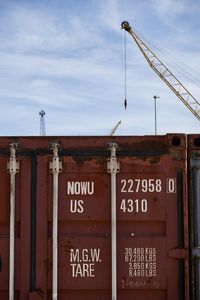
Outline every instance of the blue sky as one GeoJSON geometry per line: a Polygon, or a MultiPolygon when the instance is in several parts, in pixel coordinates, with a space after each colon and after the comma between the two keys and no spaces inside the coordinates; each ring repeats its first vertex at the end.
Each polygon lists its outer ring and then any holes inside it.
{"type": "MultiPolygon", "coordinates": [[[[200,123],[193,115],[149,67],[133,41],[131,36],[127,34],[127,94],[128,106],[126,112],[123,105],[124,99],[124,43],[124,33],[121,29],[121,21],[126,20],[147,38],[155,43],[185,63],[198,71],[200,67],[200,44],[199,40],[200,32],[200,1],[182,0],[86,0],[42,0],[38,1],[0,0],[0,135],[40,135],[39,112],[42,108],[46,113],[45,119],[47,135],[107,135],[120,119],[122,123],[115,134],[122,135],[149,135],[154,134],[154,110],[153,95],[160,95],[157,101],[158,133],[163,134],[175,132],[196,133],[200,132],[200,123]]],[[[199,88],[186,81],[182,81],[185,85],[200,102],[199,88]]]]}

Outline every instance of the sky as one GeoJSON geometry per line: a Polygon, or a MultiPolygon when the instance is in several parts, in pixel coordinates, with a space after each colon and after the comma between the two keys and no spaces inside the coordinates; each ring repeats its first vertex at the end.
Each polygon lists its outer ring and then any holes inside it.
{"type": "MultiPolygon", "coordinates": [[[[154,135],[155,117],[154,100],[153,96],[158,94],[157,105],[157,132],[161,135],[168,133],[200,133],[200,123],[189,110],[154,72],[147,63],[130,35],[126,33],[126,87],[127,109],[124,108],[125,88],[125,49],[125,32],[121,28],[121,22],[125,20],[146,38],[194,69],[198,71],[200,67],[200,17],[200,1],[191,0],[75,0],[0,0],[0,136],[35,136],[40,135],[40,121],[39,112],[42,108],[45,112],[45,122],[46,132],[48,136],[87,135],[109,135],[117,123],[121,120],[121,124],[116,131],[115,135],[154,135]]],[[[183,83],[195,98],[200,101],[199,87],[184,79],[183,83]]]]}

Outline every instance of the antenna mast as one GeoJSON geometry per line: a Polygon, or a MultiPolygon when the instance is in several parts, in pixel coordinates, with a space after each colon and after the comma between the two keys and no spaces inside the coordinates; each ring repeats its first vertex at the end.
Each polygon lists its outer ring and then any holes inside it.
{"type": "Polygon", "coordinates": [[[40,136],[46,136],[45,119],[44,121],[45,112],[46,111],[42,110],[39,112],[40,118],[40,136]]]}

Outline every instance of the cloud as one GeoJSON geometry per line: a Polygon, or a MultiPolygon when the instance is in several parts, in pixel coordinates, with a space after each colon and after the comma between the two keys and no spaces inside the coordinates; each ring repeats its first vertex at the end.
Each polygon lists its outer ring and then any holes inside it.
{"type": "MultiPolygon", "coordinates": [[[[143,15],[144,9],[149,8],[148,15],[157,22],[161,15],[169,14],[169,6],[160,6],[155,19],[155,6],[152,11],[148,1],[133,1],[105,0],[101,1],[86,1],[85,8],[82,1],[65,1],[40,1],[40,7],[33,2],[21,2],[17,5],[11,5],[1,11],[0,54],[0,100],[1,104],[0,119],[1,134],[18,135],[39,133],[39,117],[38,112],[43,108],[46,112],[47,134],[58,134],[107,134],[119,120],[123,120],[119,134],[152,134],[154,130],[154,116],[153,95],[158,94],[161,98],[158,105],[159,130],[163,132],[179,127],[174,125],[178,122],[180,130],[185,131],[190,123],[193,131],[197,127],[190,113],[169,89],[156,76],[146,63],[142,55],[134,44],[131,37],[127,37],[127,91],[128,109],[124,111],[124,75],[122,65],[123,61],[121,49],[121,34],[120,23],[125,19],[136,22],[140,19],[145,35],[149,35],[148,17],[143,15]],[[55,5],[61,3],[62,2],[62,6],[55,5]],[[182,115],[177,114],[180,110],[182,115]],[[47,2],[51,4],[45,6],[47,2]]],[[[168,37],[160,33],[158,43],[168,37]]],[[[191,62],[197,62],[196,56],[192,56],[191,62]]],[[[184,54],[189,56],[189,53],[180,48],[184,54]]],[[[160,31],[165,26],[160,22],[160,31]]],[[[177,50],[174,46],[174,54],[176,57],[177,50]]],[[[178,38],[173,35],[173,43],[178,38]]],[[[153,23],[154,29],[159,23],[153,23]]]]}
{"type": "Polygon", "coordinates": [[[168,15],[168,14],[173,15],[177,15],[185,13],[187,11],[190,4],[186,1],[182,0],[175,0],[177,1],[171,0],[161,0],[163,1],[157,0],[150,0],[151,4],[156,11],[159,15],[161,17],[168,15]]]}
{"type": "Polygon", "coordinates": [[[92,45],[97,45],[102,42],[100,37],[95,33],[94,27],[90,26],[85,20],[75,15],[71,16],[70,19],[60,19],[59,16],[47,9],[47,10],[35,7],[16,6],[5,12],[5,13],[1,22],[1,29],[0,40],[4,42],[1,43],[0,49],[10,49],[15,51],[30,52],[39,51],[43,52],[46,51],[50,52],[61,51],[63,54],[63,51],[84,48],[88,48],[92,45]]]}

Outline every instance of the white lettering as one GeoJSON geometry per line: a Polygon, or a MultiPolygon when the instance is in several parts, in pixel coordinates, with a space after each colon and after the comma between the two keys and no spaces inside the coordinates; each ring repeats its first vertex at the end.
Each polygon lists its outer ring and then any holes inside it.
{"type": "Polygon", "coordinates": [[[157,179],[153,178],[145,179],[135,178],[133,179],[122,179],[121,182],[121,193],[140,193],[138,192],[147,193],[147,192],[151,193],[155,192],[160,193],[162,190],[162,183],[161,179],[157,179]]]}
{"type": "Polygon", "coordinates": [[[70,251],[70,261],[71,271],[72,277],[95,277],[95,266],[97,263],[101,263],[100,253],[101,249],[100,248],[78,249],[73,249],[73,247],[70,251]]]}
{"type": "Polygon", "coordinates": [[[70,252],[70,262],[74,262],[79,261],[79,256],[80,258],[79,253],[79,249],[71,249],[70,252]]]}
{"type": "Polygon", "coordinates": [[[91,249],[91,261],[94,262],[100,262],[101,261],[100,258],[100,248],[96,249],[91,249]]]}
{"type": "Polygon", "coordinates": [[[156,277],[157,275],[157,261],[156,248],[125,248],[124,251],[124,259],[128,266],[128,271],[129,277],[156,277]]]}
{"type": "Polygon", "coordinates": [[[82,261],[85,262],[101,262],[100,255],[101,248],[95,248],[85,249],[87,248],[80,250],[82,249],[75,249],[71,248],[70,253],[70,262],[80,262],[80,258],[82,258],[82,261]]]}
{"type": "Polygon", "coordinates": [[[88,254],[88,249],[83,249],[82,252],[82,258],[83,262],[88,262],[89,259],[88,254]]]}
{"type": "Polygon", "coordinates": [[[123,212],[124,213],[128,212],[129,213],[141,213],[139,212],[146,213],[148,210],[148,203],[146,199],[138,200],[140,199],[134,199],[136,200],[130,199],[122,199],[120,206],[120,208],[123,212]]]}
{"type": "Polygon", "coordinates": [[[176,193],[176,179],[174,178],[167,178],[167,185],[166,183],[167,191],[165,192],[170,193],[176,193]]]}
{"type": "Polygon", "coordinates": [[[90,195],[94,194],[94,183],[93,181],[89,182],[90,181],[84,182],[72,181],[68,181],[67,184],[67,194],[70,195],[90,195]]]}
{"type": "Polygon", "coordinates": [[[84,206],[83,208],[84,202],[83,200],[72,200],[71,198],[70,203],[70,212],[73,213],[83,213],[84,211],[84,206]]]}
{"type": "Polygon", "coordinates": [[[95,277],[95,274],[94,263],[85,264],[87,263],[79,264],[72,263],[74,264],[70,264],[72,269],[72,277],[95,277]]]}

